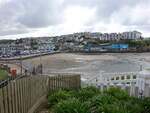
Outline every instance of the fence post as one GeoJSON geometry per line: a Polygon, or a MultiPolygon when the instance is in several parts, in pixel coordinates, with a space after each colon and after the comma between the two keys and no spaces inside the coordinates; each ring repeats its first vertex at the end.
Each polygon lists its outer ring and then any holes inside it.
{"type": "Polygon", "coordinates": [[[135,87],[135,97],[139,97],[139,87],[135,87]]]}
{"type": "Polygon", "coordinates": [[[1,87],[0,90],[0,113],[4,113],[4,102],[3,104],[4,100],[3,95],[3,91],[1,87]]]}
{"type": "Polygon", "coordinates": [[[131,82],[131,85],[130,88],[131,86],[130,91],[130,96],[135,96],[135,86],[134,82],[131,82]]]}
{"type": "Polygon", "coordinates": [[[149,97],[150,95],[150,89],[149,84],[145,84],[144,93],[144,97],[149,97]]]}

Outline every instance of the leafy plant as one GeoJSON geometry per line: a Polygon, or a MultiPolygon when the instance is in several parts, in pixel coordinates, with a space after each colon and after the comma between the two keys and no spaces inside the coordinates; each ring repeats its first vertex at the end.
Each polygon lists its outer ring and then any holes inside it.
{"type": "Polygon", "coordinates": [[[57,90],[59,91],[54,92],[52,95],[48,96],[48,100],[49,104],[53,105],[58,103],[59,102],[63,100],[65,100],[71,97],[71,96],[67,91],[61,90],[57,90]]]}
{"type": "Polygon", "coordinates": [[[118,88],[111,88],[106,91],[104,92],[111,95],[120,100],[127,100],[129,97],[128,93],[118,88]]]}
{"type": "Polygon", "coordinates": [[[130,101],[129,96],[127,100],[121,100],[112,95],[109,95],[111,94],[105,92],[105,93],[100,94],[92,98],[91,101],[90,106],[92,113],[140,113],[141,109],[140,105],[137,103],[132,104],[132,101],[130,101]]]}
{"type": "Polygon", "coordinates": [[[52,108],[53,113],[90,113],[88,105],[79,101],[79,100],[74,98],[72,99],[65,100],[60,102],[52,108]]]}
{"type": "Polygon", "coordinates": [[[141,103],[142,105],[142,113],[150,113],[150,98],[144,98],[141,103]]]}
{"type": "Polygon", "coordinates": [[[100,92],[96,87],[92,86],[86,88],[80,89],[76,95],[76,97],[80,99],[82,101],[86,101],[96,95],[100,93],[100,92]]]}
{"type": "Polygon", "coordinates": [[[150,98],[141,99],[134,97],[129,96],[126,92],[118,88],[111,88],[103,92],[101,92],[95,87],[91,86],[86,88],[75,90],[55,90],[48,98],[50,104],[53,105],[52,109],[53,113],[150,113],[150,98]]]}

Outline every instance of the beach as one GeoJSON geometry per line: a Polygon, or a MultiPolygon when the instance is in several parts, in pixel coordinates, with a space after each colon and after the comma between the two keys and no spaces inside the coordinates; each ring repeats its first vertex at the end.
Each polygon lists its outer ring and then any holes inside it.
{"type": "MultiPolygon", "coordinates": [[[[106,60],[110,60],[114,59],[114,57],[110,55],[88,55],[78,54],[64,53],[60,53],[62,54],[57,54],[42,56],[41,61],[43,65],[43,68],[50,69],[64,69],[76,67],[80,67],[80,66],[84,65],[85,62],[89,62],[97,60],[102,60],[102,61],[106,60]]],[[[36,58],[28,59],[23,61],[24,64],[27,64],[31,66],[36,66],[40,64],[40,57],[38,57],[36,58]]]]}
{"type": "MultiPolygon", "coordinates": [[[[141,70],[141,64],[143,70],[149,70],[150,68],[150,53],[111,53],[95,54],[69,53],[61,53],[57,54],[42,56],[41,58],[41,62],[43,65],[43,72],[44,74],[55,73],[77,73],[81,74],[82,77],[86,78],[90,78],[94,76],[96,76],[103,72],[103,73],[107,73],[107,72],[111,73],[116,72],[136,72],[141,70]]],[[[36,57],[38,58],[34,58],[26,60],[23,61],[24,66],[31,68],[40,64],[40,57],[36,57]]]]}

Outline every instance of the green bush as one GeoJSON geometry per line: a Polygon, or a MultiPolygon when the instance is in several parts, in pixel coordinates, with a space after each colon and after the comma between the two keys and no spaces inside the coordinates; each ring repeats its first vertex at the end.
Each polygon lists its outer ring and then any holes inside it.
{"type": "Polygon", "coordinates": [[[77,94],[76,95],[77,98],[82,101],[88,101],[88,99],[89,99],[96,95],[100,93],[100,92],[96,87],[92,86],[90,87],[84,88],[79,90],[77,94]]]}
{"type": "Polygon", "coordinates": [[[91,102],[90,105],[90,106],[92,113],[140,113],[141,109],[140,105],[136,103],[132,104],[133,103],[129,101],[130,99],[125,100],[127,101],[123,101],[110,94],[105,92],[105,93],[100,94],[92,98],[90,102],[91,102]]]}
{"type": "Polygon", "coordinates": [[[106,105],[112,105],[113,103],[113,102],[117,101],[114,97],[105,93],[104,93],[97,95],[93,97],[90,101],[90,107],[92,112],[95,113],[100,112],[100,113],[106,110],[103,109],[106,109],[106,105]]]}
{"type": "Polygon", "coordinates": [[[63,100],[65,100],[71,97],[71,96],[67,91],[61,90],[57,90],[59,91],[55,91],[52,95],[48,96],[48,100],[49,104],[54,105],[63,100]]]}
{"type": "Polygon", "coordinates": [[[142,109],[142,113],[150,113],[150,98],[144,98],[141,103],[142,109]]]}
{"type": "Polygon", "coordinates": [[[108,94],[109,94],[120,100],[127,100],[129,97],[128,93],[118,88],[110,88],[106,91],[104,92],[108,94]]]}
{"type": "Polygon", "coordinates": [[[134,97],[129,96],[126,92],[118,88],[111,88],[103,92],[101,92],[95,87],[91,86],[86,88],[75,90],[57,90],[52,93],[48,98],[50,104],[53,105],[52,109],[53,113],[150,113],[150,98],[141,99],[134,97]]]}
{"type": "Polygon", "coordinates": [[[97,95],[93,97],[90,101],[91,101],[92,106],[106,104],[113,104],[114,101],[117,101],[117,99],[110,95],[103,93],[98,95],[97,95]]]}
{"type": "Polygon", "coordinates": [[[74,98],[72,99],[65,100],[60,102],[52,108],[53,113],[90,113],[88,105],[79,101],[79,100],[74,98]]]}

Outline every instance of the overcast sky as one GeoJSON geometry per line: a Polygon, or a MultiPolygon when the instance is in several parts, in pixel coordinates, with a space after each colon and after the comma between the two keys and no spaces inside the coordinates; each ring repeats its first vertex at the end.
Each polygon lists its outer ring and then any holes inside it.
{"type": "Polygon", "coordinates": [[[0,0],[0,39],[5,38],[17,38],[33,36],[33,37],[38,36],[51,36],[71,33],[78,32],[84,32],[88,31],[93,32],[119,32],[137,30],[143,33],[143,36],[150,36],[150,0],[0,0]]]}

